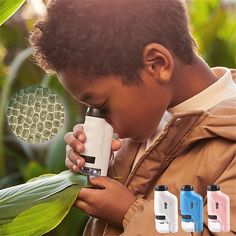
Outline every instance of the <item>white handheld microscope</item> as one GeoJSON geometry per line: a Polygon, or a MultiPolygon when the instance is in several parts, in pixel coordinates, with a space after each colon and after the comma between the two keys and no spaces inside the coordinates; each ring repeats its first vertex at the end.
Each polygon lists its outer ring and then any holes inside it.
{"type": "Polygon", "coordinates": [[[155,188],[154,197],[154,205],[156,230],[160,233],[174,233],[178,231],[178,201],[176,196],[169,192],[167,186],[163,185],[160,185],[155,188]]]}
{"type": "Polygon", "coordinates": [[[83,168],[82,168],[80,172],[86,175],[101,176],[106,176],[108,168],[111,151],[111,146],[113,134],[113,129],[110,124],[106,122],[105,117],[101,110],[94,108],[88,108],[86,115],[84,126],[84,131],[86,135],[85,150],[84,152],[80,154],[85,160],[85,164],[83,168]]]}

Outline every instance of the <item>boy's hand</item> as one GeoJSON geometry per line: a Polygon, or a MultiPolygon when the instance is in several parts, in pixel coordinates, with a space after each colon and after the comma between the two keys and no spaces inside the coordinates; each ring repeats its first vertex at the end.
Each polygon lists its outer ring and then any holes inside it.
{"type": "MultiPolygon", "coordinates": [[[[83,159],[80,155],[84,150],[84,144],[86,140],[86,136],[83,130],[83,125],[81,124],[77,124],[79,125],[74,126],[73,131],[66,134],[64,137],[65,142],[69,145],[66,146],[66,157],[65,164],[71,171],[75,172],[79,172],[82,167],[84,166],[85,162],[84,157],[83,159]]],[[[120,140],[113,140],[111,149],[112,151],[116,151],[120,149],[121,148],[121,144],[120,140]]]]}
{"type": "Polygon", "coordinates": [[[82,188],[78,197],[75,202],[75,206],[79,208],[83,211],[89,215],[102,219],[112,224],[116,225],[121,226],[124,217],[131,204],[136,200],[136,197],[123,185],[117,181],[111,179],[107,177],[90,177],[89,179],[91,184],[97,186],[99,189],[87,188],[82,188]]]}

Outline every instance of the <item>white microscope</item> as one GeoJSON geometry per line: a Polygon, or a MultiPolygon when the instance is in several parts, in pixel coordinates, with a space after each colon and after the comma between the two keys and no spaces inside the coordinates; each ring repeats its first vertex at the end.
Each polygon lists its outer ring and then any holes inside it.
{"type": "Polygon", "coordinates": [[[164,185],[160,185],[155,188],[154,197],[154,202],[155,220],[156,230],[160,233],[174,233],[178,231],[178,201],[177,197],[173,194],[169,192],[167,186],[164,185]]]}
{"type": "Polygon", "coordinates": [[[94,108],[88,108],[86,115],[85,122],[83,127],[86,135],[85,150],[84,152],[80,154],[85,160],[85,164],[82,168],[80,172],[85,175],[102,176],[106,176],[107,174],[111,152],[111,146],[113,134],[113,129],[110,124],[106,122],[105,117],[101,110],[94,108]]]}

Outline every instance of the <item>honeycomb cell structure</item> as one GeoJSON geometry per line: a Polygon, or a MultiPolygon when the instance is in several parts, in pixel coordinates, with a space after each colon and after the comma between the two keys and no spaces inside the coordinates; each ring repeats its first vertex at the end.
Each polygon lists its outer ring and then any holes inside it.
{"type": "Polygon", "coordinates": [[[64,123],[64,108],[63,104],[61,100],[55,92],[48,88],[41,87],[35,86],[30,86],[19,91],[13,96],[8,105],[7,110],[7,118],[9,126],[11,130],[17,137],[26,142],[33,144],[37,144],[44,143],[50,140],[57,134],[64,123]]]}

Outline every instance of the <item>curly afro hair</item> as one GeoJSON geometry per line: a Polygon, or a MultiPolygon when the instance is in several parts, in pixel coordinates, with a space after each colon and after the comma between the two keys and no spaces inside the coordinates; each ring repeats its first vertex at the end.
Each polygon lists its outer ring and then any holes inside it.
{"type": "Polygon", "coordinates": [[[180,59],[184,63],[189,64],[193,63],[195,43],[188,28],[188,17],[185,4],[180,0],[52,0],[48,6],[45,18],[37,22],[33,30],[30,35],[30,43],[34,50],[34,55],[38,63],[45,71],[52,72],[61,71],[67,69],[77,70],[82,74],[95,76],[120,75],[125,78],[127,83],[138,82],[138,71],[144,67],[143,62],[143,50],[145,46],[151,43],[158,43],[164,46],[180,59]]]}

